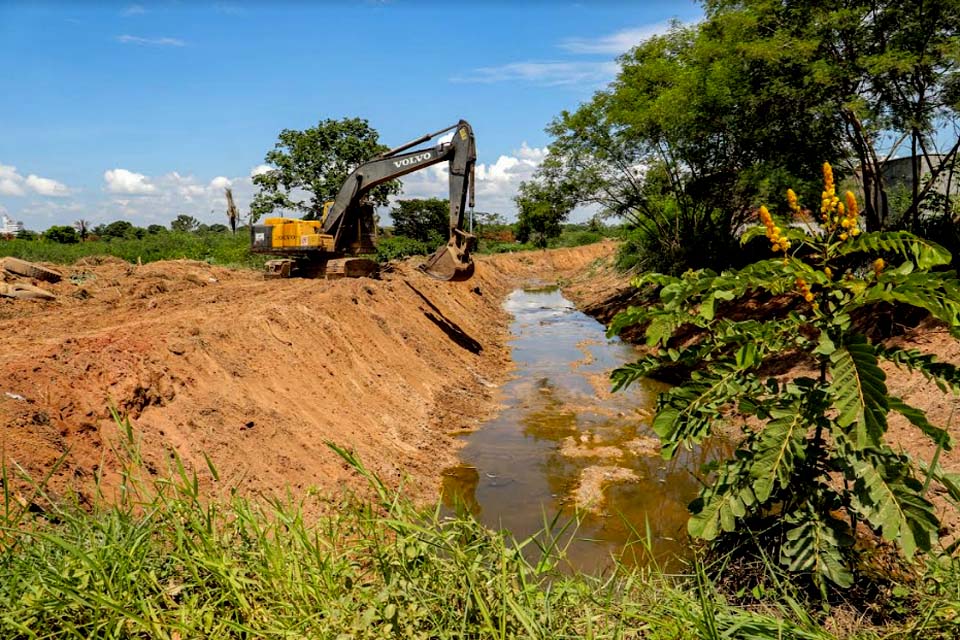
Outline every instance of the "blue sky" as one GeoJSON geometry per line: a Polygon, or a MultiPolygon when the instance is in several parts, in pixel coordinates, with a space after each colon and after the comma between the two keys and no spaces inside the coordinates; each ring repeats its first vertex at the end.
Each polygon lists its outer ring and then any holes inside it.
{"type": "MultiPolygon", "coordinates": [[[[479,154],[477,209],[513,214],[511,199],[520,181],[529,177],[542,159],[548,138],[542,129],[562,109],[573,109],[614,76],[617,56],[642,39],[665,29],[669,20],[695,21],[702,10],[693,2],[444,2],[382,1],[266,3],[243,2],[33,3],[0,0],[0,57],[9,62],[4,99],[0,100],[0,210],[36,230],[82,218],[98,223],[124,218],[139,224],[164,223],[183,212],[212,223],[224,217],[223,186],[232,184],[242,210],[255,190],[250,180],[282,128],[305,128],[324,118],[366,117],[392,146],[465,118],[475,127],[479,154]]],[[[446,196],[444,171],[440,167],[405,178],[405,197],[446,196]]]]}

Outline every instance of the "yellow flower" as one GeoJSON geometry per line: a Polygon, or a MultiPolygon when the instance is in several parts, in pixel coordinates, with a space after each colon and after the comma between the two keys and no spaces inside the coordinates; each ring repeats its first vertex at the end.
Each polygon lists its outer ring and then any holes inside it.
{"type": "Polygon", "coordinates": [[[808,302],[812,302],[814,299],[814,297],[812,293],[809,292],[804,295],[804,299],[808,302]]]}
{"type": "Polygon", "coordinates": [[[850,216],[855,218],[859,215],[858,206],[856,199],[854,195],[850,190],[845,193],[846,207],[850,216]]]}
{"type": "Polygon", "coordinates": [[[873,266],[874,270],[877,275],[881,273],[885,266],[885,262],[882,258],[878,258],[874,261],[873,266]]]}
{"type": "Polygon", "coordinates": [[[832,271],[829,267],[825,267],[824,270],[825,275],[829,278],[832,279],[833,275],[832,271]]]}
{"type": "Polygon", "coordinates": [[[848,239],[848,234],[845,232],[844,232],[840,234],[840,239],[844,241],[848,239]]]}

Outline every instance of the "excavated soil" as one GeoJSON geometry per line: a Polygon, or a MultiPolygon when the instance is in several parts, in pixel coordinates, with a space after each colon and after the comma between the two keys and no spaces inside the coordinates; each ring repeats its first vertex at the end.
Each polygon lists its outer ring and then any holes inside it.
{"type": "MultiPolygon", "coordinates": [[[[175,455],[212,490],[275,493],[287,490],[361,488],[363,482],[324,442],[330,441],[354,451],[368,468],[395,486],[405,478],[406,491],[416,498],[436,498],[442,469],[456,463],[454,433],[475,427],[496,410],[496,389],[513,367],[506,342],[509,318],[500,306],[504,296],[525,280],[568,278],[614,250],[610,243],[579,248],[478,258],[475,278],[461,284],[432,281],[405,262],[379,280],[265,280],[258,272],[220,268],[193,261],[168,261],[136,266],[109,257],[57,268],[65,277],[59,284],[36,283],[58,295],[52,302],[0,298],[0,441],[5,465],[39,479],[54,469],[49,485],[53,496],[70,488],[88,501],[95,476],[108,496],[119,485],[120,471],[116,451],[122,436],[110,409],[130,418],[147,471],[165,476],[175,455]],[[220,482],[214,483],[205,455],[219,472],[220,482]]],[[[15,490],[27,491],[19,480],[15,490]]]]}

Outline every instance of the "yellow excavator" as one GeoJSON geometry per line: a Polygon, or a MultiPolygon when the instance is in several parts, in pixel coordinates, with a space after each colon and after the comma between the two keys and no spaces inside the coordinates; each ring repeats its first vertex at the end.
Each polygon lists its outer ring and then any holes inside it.
{"type": "Polygon", "coordinates": [[[372,276],[378,273],[376,261],[360,257],[375,252],[376,230],[373,205],[364,198],[371,189],[383,183],[445,161],[449,162],[449,238],[447,243],[431,255],[419,269],[435,279],[450,281],[468,280],[474,273],[474,265],[470,255],[475,245],[475,237],[463,229],[466,206],[474,207],[476,148],[472,128],[464,119],[456,124],[426,135],[389,150],[363,163],[352,172],[340,188],[335,200],[325,203],[320,221],[273,217],[251,227],[251,252],[279,256],[266,264],[268,275],[274,277],[322,277],[326,278],[372,276]],[[428,148],[410,149],[453,130],[452,140],[428,148]]]}

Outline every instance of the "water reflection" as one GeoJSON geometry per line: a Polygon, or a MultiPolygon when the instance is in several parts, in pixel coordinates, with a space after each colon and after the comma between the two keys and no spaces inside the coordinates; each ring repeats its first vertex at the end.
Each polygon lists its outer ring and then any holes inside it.
{"type": "Polygon", "coordinates": [[[488,526],[508,529],[518,538],[533,535],[557,514],[566,519],[577,518],[578,528],[561,536],[573,568],[589,570],[605,567],[615,553],[628,562],[643,563],[653,559],[668,568],[686,555],[686,506],[700,488],[696,473],[704,463],[722,453],[722,442],[682,452],[669,462],[660,458],[649,422],[661,384],[646,380],[621,393],[608,394],[607,372],[637,356],[632,346],[605,337],[604,326],[577,310],[554,288],[516,290],[504,304],[513,315],[513,354],[518,375],[503,387],[505,408],[498,417],[466,437],[460,465],[444,472],[444,505],[468,510],[488,526]]]}

